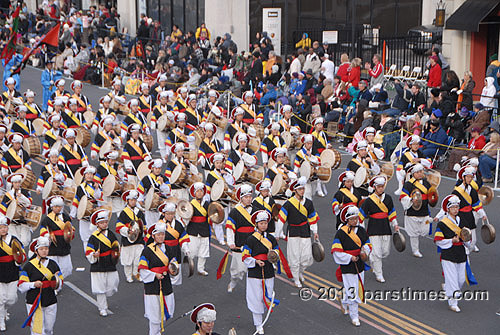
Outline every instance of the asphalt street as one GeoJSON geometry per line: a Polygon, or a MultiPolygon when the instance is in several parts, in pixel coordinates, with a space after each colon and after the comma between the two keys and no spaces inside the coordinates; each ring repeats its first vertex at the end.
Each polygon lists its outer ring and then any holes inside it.
{"type": "MultiPolygon", "coordinates": [[[[351,325],[349,317],[341,314],[339,304],[333,297],[334,290],[340,287],[335,278],[336,265],[329,253],[335,232],[335,220],[331,208],[331,200],[337,188],[337,177],[345,168],[350,158],[349,154],[343,154],[341,167],[333,172],[328,188],[328,196],[324,198],[314,197],[314,205],[320,217],[319,226],[319,235],[326,252],[326,259],[321,263],[314,263],[306,273],[306,288],[299,293],[299,289],[293,287],[291,281],[282,276],[277,276],[275,283],[276,296],[281,302],[272,314],[265,328],[266,334],[423,334],[427,335],[458,334],[499,334],[500,318],[494,314],[500,307],[500,287],[497,282],[500,278],[498,241],[488,246],[479,240],[480,253],[472,253],[470,258],[473,271],[479,284],[471,287],[464,286],[463,290],[487,290],[488,299],[481,301],[462,301],[458,304],[463,311],[458,314],[448,310],[446,301],[423,299],[410,300],[391,296],[360,305],[361,327],[357,328],[351,325]],[[325,291],[331,291],[330,297],[324,295],[325,291]]],[[[118,265],[121,280],[118,293],[108,299],[109,309],[113,314],[105,318],[100,317],[90,287],[89,265],[84,255],[78,234],[72,245],[73,274],[64,280],[66,285],[58,296],[58,313],[54,334],[148,334],[148,323],[144,316],[143,287],[141,283],[126,283],[123,273],[123,268],[118,265]]],[[[199,303],[210,302],[216,306],[217,316],[215,331],[225,335],[233,326],[239,334],[252,334],[254,330],[251,313],[246,307],[245,282],[241,283],[232,294],[226,292],[229,276],[229,267],[222,279],[216,281],[216,269],[225,250],[213,241],[210,258],[207,263],[208,277],[194,276],[190,278],[184,278],[182,286],[174,288],[176,304],[174,318],[168,321],[165,330],[165,334],[192,334],[195,328],[188,317],[178,318],[199,303]]],[[[384,260],[385,284],[377,283],[372,272],[365,275],[365,290],[373,292],[382,292],[408,290],[440,291],[443,280],[440,263],[436,248],[430,236],[421,240],[422,259],[412,257],[408,241],[407,249],[400,254],[392,247],[390,256],[384,260]]],[[[18,303],[11,308],[6,334],[29,334],[28,330],[20,328],[27,315],[23,295],[19,294],[18,303]]],[[[37,94],[36,100],[41,106],[42,94],[40,80],[41,70],[26,67],[22,74],[21,91],[32,88],[37,94]]],[[[108,91],[86,85],[83,92],[92,102],[95,111],[98,107],[98,99],[108,91]]],[[[494,201],[485,208],[491,223],[495,225],[500,214],[500,201],[496,195],[494,201]]],[[[393,193],[396,188],[396,181],[394,177],[388,184],[388,192],[395,200],[399,224],[403,227],[403,213],[401,205],[393,193]]],[[[455,181],[444,177],[439,188],[440,200],[452,190],[455,181]]],[[[39,174],[43,163],[40,158],[33,161],[34,173],[39,174]]],[[[41,204],[40,196],[34,194],[34,204],[41,204]]],[[[280,241],[281,248],[286,251],[286,242],[280,241]]],[[[115,219],[109,224],[114,232],[115,219]]],[[[434,216],[438,211],[438,207],[431,209],[434,216]]],[[[70,80],[66,80],[68,91],[70,80]]],[[[33,233],[34,237],[38,236],[38,231],[33,233]]]]}

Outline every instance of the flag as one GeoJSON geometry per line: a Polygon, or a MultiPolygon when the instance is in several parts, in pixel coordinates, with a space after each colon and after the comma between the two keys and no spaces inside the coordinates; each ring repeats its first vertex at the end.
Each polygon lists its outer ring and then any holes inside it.
{"type": "Polygon", "coordinates": [[[12,29],[11,35],[8,42],[2,51],[0,58],[4,59],[6,64],[10,61],[12,57],[15,53],[15,51],[17,40],[17,36],[18,24],[19,20],[20,6],[17,6],[17,7],[13,14],[12,15],[13,20],[12,29]]]}
{"type": "Polygon", "coordinates": [[[475,285],[479,284],[478,283],[472,271],[469,263],[467,259],[466,262],[466,283],[470,286],[475,285]]]}
{"type": "Polygon", "coordinates": [[[281,273],[281,267],[283,267],[283,269],[285,272],[288,278],[291,279],[293,278],[289,265],[285,257],[285,256],[280,247],[279,248],[279,256],[280,260],[278,266],[277,265],[278,271],[278,273],[281,273]]]}
{"type": "Polygon", "coordinates": [[[32,331],[35,333],[42,333],[43,327],[43,314],[41,306],[41,289],[40,292],[33,303],[27,318],[24,323],[23,322],[22,328],[28,327],[32,327],[32,331]]]}
{"type": "Polygon", "coordinates": [[[228,260],[229,249],[228,249],[221,260],[217,270],[217,276],[216,274],[217,280],[220,279],[225,272],[227,266],[228,260]]]}

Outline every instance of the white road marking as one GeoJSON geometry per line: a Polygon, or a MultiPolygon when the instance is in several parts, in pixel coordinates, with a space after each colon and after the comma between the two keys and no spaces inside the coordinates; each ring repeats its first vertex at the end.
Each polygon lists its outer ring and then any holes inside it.
{"type": "MultiPolygon", "coordinates": [[[[97,307],[98,307],[97,301],[72,283],[68,281],[65,281],[64,284],[71,288],[74,291],[86,300],[97,307]]],[[[110,310],[108,309],[107,311],[109,315],[115,314],[110,310]]]]}

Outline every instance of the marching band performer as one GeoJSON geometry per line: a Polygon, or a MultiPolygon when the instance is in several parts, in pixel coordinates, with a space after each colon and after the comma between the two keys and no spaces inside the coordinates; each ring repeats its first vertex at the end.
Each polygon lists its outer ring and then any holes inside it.
{"type": "Polygon", "coordinates": [[[140,92],[141,94],[139,98],[139,109],[143,114],[144,117],[147,117],[148,113],[152,111],[154,104],[154,99],[153,95],[150,94],[150,88],[148,83],[142,82],[140,88],[140,92]]]}
{"type": "Polygon", "coordinates": [[[90,237],[86,246],[85,253],[86,257],[90,264],[91,284],[92,293],[96,295],[96,298],[100,316],[105,317],[108,315],[108,308],[107,297],[110,297],[118,291],[119,277],[114,259],[116,255],[113,255],[119,247],[117,239],[114,233],[108,229],[109,217],[109,211],[101,209],[93,213],[90,218],[92,225],[97,227],[90,237]]]}
{"type": "Polygon", "coordinates": [[[302,288],[303,274],[307,267],[313,264],[311,234],[315,240],[319,240],[317,221],[319,221],[319,217],[316,212],[312,200],[305,197],[305,189],[307,182],[306,177],[301,177],[291,183],[290,188],[294,194],[285,202],[281,208],[276,225],[276,236],[279,238],[287,236],[288,245],[287,252],[287,258],[289,261],[290,269],[294,279],[295,287],[302,288]],[[283,230],[285,223],[287,223],[287,235],[284,235],[283,230]]]}
{"type": "Polygon", "coordinates": [[[45,118],[43,113],[39,106],[34,102],[36,93],[28,89],[24,94],[26,101],[23,105],[27,108],[26,119],[32,122],[34,119],[39,118],[45,118]]]}
{"type": "Polygon", "coordinates": [[[13,123],[11,128],[11,132],[21,134],[25,138],[29,137],[34,134],[35,130],[32,124],[29,120],[26,119],[27,112],[28,110],[26,106],[24,105],[20,105],[15,108],[15,109],[17,116],[17,120],[13,123]]]}
{"type": "Polygon", "coordinates": [[[201,119],[200,115],[197,109],[197,99],[196,94],[190,94],[187,99],[186,102],[187,102],[187,106],[184,111],[187,117],[186,123],[186,127],[189,129],[194,130],[200,125],[201,119]]]}
{"type": "MultiPolygon", "coordinates": [[[[162,175],[161,171],[163,163],[161,159],[153,159],[149,164],[149,166],[151,173],[143,178],[140,183],[137,189],[139,193],[139,197],[138,202],[144,207],[145,198],[151,187],[155,188],[155,193],[159,193],[160,198],[167,198],[171,193],[171,189],[170,184],[166,175],[162,175]]],[[[147,210],[145,214],[146,221],[151,225],[159,220],[160,213],[159,213],[157,208],[152,208],[147,210]]]]}
{"type": "MultiPolygon", "coordinates": [[[[254,199],[252,203],[252,214],[258,211],[264,210],[271,214],[273,208],[276,204],[274,199],[271,193],[271,188],[272,184],[270,180],[264,178],[264,180],[256,184],[256,191],[258,194],[254,199]]],[[[271,217],[268,223],[267,232],[273,235],[275,234],[275,220],[271,217]]]]}
{"type": "Polygon", "coordinates": [[[334,261],[340,266],[337,270],[337,278],[343,282],[345,291],[342,297],[341,305],[341,309],[344,314],[349,314],[352,324],[356,326],[360,326],[358,310],[358,306],[364,299],[364,278],[365,262],[372,250],[372,246],[366,230],[359,224],[359,209],[354,205],[347,205],[341,211],[340,217],[343,224],[335,235],[331,250],[334,261]]]}
{"type": "Polygon", "coordinates": [[[113,128],[113,123],[115,120],[115,116],[111,115],[107,115],[101,120],[100,125],[101,129],[96,135],[92,144],[91,149],[91,159],[95,160],[99,159],[99,155],[101,148],[107,140],[111,141],[114,147],[121,147],[121,139],[118,135],[113,128]]]}
{"type": "Polygon", "coordinates": [[[187,101],[188,95],[188,91],[187,87],[183,86],[177,89],[177,97],[176,101],[174,105],[174,110],[178,111],[176,112],[184,113],[188,105],[187,101]]]}
{"type": "Polygon", "coordinates": [[[11,144],[10,148],[6,151],[2,158],[1,162],[2,172],[2,176],[5,178],[10,174],[15,172],[23,167],[31,170],[31,159],[26,151],[22,146],[23,140],[23,136],[18,133],[13,133],[8,136],[8,140],[11,144]]]}
{"type": "MultiPolygon", "coordinates": [[[[294,164],[294,172],[298,174],[302,165],[305,160],[311,163],[311,166],[316,165],[320,165],[321,161],[318,153],[314,153],[313,148],[314,137],[310,134],[305,134],[301,139],[303,144],[301,149],[297,153],[295,157],[294,164]]],[[[321,185],[321,181],[315,177],[317,179],[310,182],[307,182],[306,185],[305,197],[312,199],[313,195],[317,193],[320,197],[324,197],[325,194],[321,185]]]]}
{"type": "Polygon", "coordinates": [[[353,186],[355,176],[354,172],[350,171],[344,171],[338,178],[340,186],[338,191],[336,192],[332,201],[332,209],[334,214],[337,218],[336,228],[338,229],[342,222],[340,215],[343,208],[350,205],[353,205],[357,207],[359,203],[362,198],[361,191],[353,186]]]}
{"type": "Polygon", "coordinates": [[[400,197],[401,203],[405,212],[404,221],[405,225],[405,229],[410,238],[410,242],[412,250],[413,256],[419,258],[423,257],[419,250],[419,236],[425,236],[429,234],[429,231],[432,231],[432,227],[429,228],[429,224],[432,220],[430,217],[430,211],[428,201],[428,192],[431,185],[425,177],[423,164],[418,163],[409,168],[409,173],[411,173],[412,178],[405,182],[400,197]],[[412,198],[412,193],[418,190],[421,194],[421,206],[418,210],[413,207],[414,201],[412,198]]]}
{"type": "Polygon", "coordinates": [[[167,86],[168,78],[166,74],[161,74],[158,79],[158,83],[154,84],[151,89],[152,92],[156,94],[159,94],[160,92],[167,91],[167,86]]]}
{"type": "Polygon", "coordinates": [[[73,129],[67,129],[63,132],[63,136],[67,143],[66,143],[61,150],[60,157],[59,156],[60,161],[66,165],[66,169],[69,176],[74,180],[76,172],[82,167],[86,167],[89,166],[88,159],[83,149],[80,145],[76,143],[76,131],[73,129]]]}
{"type": "Polygon", "coordinates": [[[84,119],[83,112],[79,112],[79,103],[77,99],[72,97],[68,100],[67,104],[67,108],[62,112],[62,116],[63,122],[66,128],[76,128],[83,127],[89,130],[91,125],[88,125],[85,118],[84,119]]]}
{"type": "Polygon", "coordinates": [[[135,124],[139,125],[139,127],[144,134],[150,135],[150,128],[148,127],[147,120],[142,113],[139,113],[139,101],[134,98],[128,102],[128,107],[130,111],[127,115],[122,122],[121,127],[121,138],[125,138],[129,129],[131,125],[135,124]]]}
{"type": "Polygon", "coordinates": [[[261,152],[263,165],[267,168],[267,164],[272,151],[276,148],[286,147],[285,141],[283,139],[280,135],[280,127],[281,127],[279,123],[273,123],[268,127],[270,130],[270,134],[264,138],[261,144],[260,151],[261,152]]]}
{"type": "Polygon", "coordinates": [[[209,201],[205,200],[204,198],[208,188],[202,182],[197,182],[190,186],[189,193],[193,199],[190,202],[193,207],[193,215],[190,221],[186,227],[186,231],[189,237],[189,241],[188,245],[190,257],[194,259],[196,257],[198,258],[197,269],[198,274],[204,276],[208,276],[208,273],[205,269],[205,265],[206,261],[210,255],[210,229],[211,224],[210,219],[207,215],[208,213],[208,209],[209,201]]]}
{"type": "Polygon", "coordinates": [[[14,77],[8,77],[4,82],[4,84],[7,88],[7,90],[2,93],[2,100],[4,107],[6,106],[8,101],[13,99],[14,98],[20,98],[22,101],[22,96],[20,92],[17,90],[15,88],[17,84],[16,79],[12,78],[14,77]]]}
{"type": "Polygon", "coordinates": [[[227,126],[228,121],[226,117],[227,113],[228,112],[219,106],[213,106],[210,110],[206,111],[203,118],[205,122],[210,121],[214,123],[221,124],[215,128],[215,133],[214,135],[216,139],[225,145],[224,140],[225,142],[225,133],[227,126]],[[211,115],[214,116],[212,121],[211,115]]]}
{"type": "Polygon", "coordinates": [[[247,133],[238,133],[236,136],[236,140],[238,144],[237,147],[231,150],[225,165],[225,169],[231,173],[232,173],[235,167],[242,158],[246,164],[245,156],[252,156],[257,162],[257,158],[255,154],[251,149],[247,147],[249,139],[247,133]]]}
{"type": "Polygon", "coordinates": [[[4,123],[0,122],[0,153],[3,155],[8,151],[9,147],[9,143],[8,139],[6,135],[8,131],[8,129],[6,125],[4,123]]]}
{"type": "Polygon", "coordinates": [[[138,276],[138,268],[141,254],[144,247],[144,237],[147,224],[144,214],[137,205],[137,200],[139,196],[139,192],[136,190],[129,190],[122,193],[122,198],[126,205],[118,216],[115,232],[121,235],[121,263],[124,267],[124,271],[127,282],[132,283],[134,279],[141,280],[138,276]],[[131,234],[136,234],[135,240],[131,239],[131,234]],[[136,227],[140,228],[138,232],[133,231],[136,227]]]}
{"type": "Polygon", "coordinates": [[[212,109],[213,107],[218,106],[218,101],[220,97],[220,93],[213,89],[210,89],[208,92],[207,96],[208,96],[207,108],[205,111],[204,116],[205,118],[212,109]]]}
{"type": "Polygon", "coordinates": [[[177,143],[181,143],[186,144],[186,147],[190,147],[194,143],[195,139],[192,135],[192,131],[186,125],[187,117],[184,112],[180,112],[174,116],[174,120],[176,124],[176,128],[172,129],[168,134],[165,140],[165,145],[167,156],[163,157],[166,161],[168,159],[168,155],[171,151],[172,146],[177,143]]]}
{"type": "Polygon", "coordinates": [[[165,243],[167,249],[167,254],[172,255],[175,259],[179,260],[179,270],[177,275],[171,275],[171,285],[182,285],[182,255],[181,251],[186,255],[190,255],[189,249],[188,245],[190,241],[188,234],[187,234],[183,225],[180,221],[175,218],[177,206],[174,202],[163,202],[158,209],[161,214],[162,212],[162,218],[158,221],[165,223],[166,227],[165,238],[164,244],[165,243]]]}
{"type": "Polygon", "coordinates": [[[122,176],[125,177],[125,173],[121,170],[121,166],[116,162],[119,157],[119,153],[115,150],[111,150],[104,154],[105,160],[100,162],[100,164],[97,168],[95,177],[94,179],[98,182],[102,184],[108,176],[114,177],[119,181],[123,179],[122,176]]]}
{"type": "MultiPolygon", "coordinates": [[[[368,144],[366,140],[361,140],[355,144],[353,149],[355,153],[352,159],[348,164],[346,169],[355,173],[360,167],[364,167],[369,174],[373,175],[377,175],[380,173],[380,169],[379,165],[375,163],[374,159],[369,155],[368,148],[368,144]]],[[[365,182],[360,188],[363,196],[369,196],[368,186],[365,182]]]]}
{"type": "MultiPolygon", "coordinates": [[[[87,197],[87,201],[91,202],[96,206],[100,200],[102,203],[102,191],[100,187],[100,184],[95,181],[95,176],[96,170],[94,166],[90,166],[82,168],[82,174],[84,178],[81,184],[77,188],[77,190],[71,206],[70,215],[71,218],[76,218],[79,205],[80,202],[83,197],[87,197]]],[[[79,233],[85,249],[86,248],[88,240],[94,229],[87,217],[79,219],[79,233]]]]}
{"type": "Polygon", "coordinates": [[[375,143],[376,129],[373,127],[366,127],[362,132],[363,139],[367,142],[368,146],[367,150],[372,159],[376,162],[379,160],[381,160],[385,157],[385,153],[381,145],[377,143],[375,143]]]}
{"type": "Polygon", "coordinates": [[[274,290],[274,276],[275,276],[273,264],[268,260],[268,254],[272,249],[274,253],[279,254],[278,244],[274,236],[267,232],[268,224],[271,219],[271,214],[265,210],[259,210],[251,216],[252,223],[255,227],[256,231],[248,237],[243,248],[242,255],[242,259],[244,263],[248,268],[246,284],[246,297],[248,309],[252,312],[253,320],[257,334],[264,334],[263,323],[263,317],[267,310],[273,308],[278,302],[270,296],[274,290]]]}
{"type": "MultiPolygon", "coordinates": [[[[31,207],[32,201],[29,190],[23,189],[21,187],[24,177],[21,173],[13,173],[6,178],[7,183],[11,184],[10,190],[4,194],[0,207],[0,213],[5,215],[9,206],[14,200],[17,201],[17,206],[21,207],[25,211],[31,207]]],[[[24,217],[13,220],[10,225],[10,228],[12,235],[16,236],[25,246],[29,244],[31,237],[32,229],[30,225],[26,222],[24,217]]]]}
{"type": "MultiPolygon", "coordinates": [[[[195,168],[193,164],[188,160],[184,158],[184,151],[186,144],[182,142],[178,142],[173,145],[170,150],[172,154],[172,156],[167,166],[165,173],[166,177],[170,180],[172,173],[177,166],[183,165],[188,174],[195,168]]],[[[175,183],[171,184],[172,194],[175,197],[180,200],[180,199],[189,200],[188,193],[186,189],[182,184],[175,183]]]]}
{"type": "Polygon", "coordinates": [[[46,206],[48,207],[47,214],[41,221],[40,236],[45,236],[49,238],[50,242],[48,258],[54,260],[60,267],[63,278],[67,278],[72,274],[71,246],[70,241],[67,241],[65,235],[66,230],[69,230],[71,241],[74,236],[74,229],[71,223],[71,218],[65,213],[63,213],[64,203],[64,199],[60,196],[53,196],[46,200],[46,206]]]}
{"type": "Polygon", "coordinates": [[[48,258],[50,243],[49,237],[40,236],[31,243],[29,248],[35,255],[24,265],[19,277],[18,290],[22,293],[26,293],[26,306],[28,314],[28,318],[23,326],[31,326],[31,334],[53,334],[53,328],[56,320],[57,310],[57,301],[56,292],[62,289],[63,283],[63,276],[57,263],[48,258]]]}
{"type": "Polygon", "coordinates": [[[300,134],[300,129],[293,118],[292,119],[293,114],[293,110],[291,105],[284,105],[281,109],[281,113],[282,117],[279,122],[280,126],[281,126],[280,131],[281,133],[286,132],[284,131],[290,132],[293,134],[300,134]]]}
{"type": "Polygon", "coordinates": [[[367,230],[372,246],[372,251],[370,255],[370,264],[373,268],[374,273],[377,281],[382,283],[386,282],[383,276],[382,263],[382,259],[389,256],[392,231],[391,230],[391,225],[397,233],[399,228],[396,216],[396,212],[393,203],[392,198],[385,192],[385,188],[387,180],[384,175],[373,177],[368,186],[373,187],[374,191],[363,203],[360,209],[360,221],[368,220],[367,226],[367,230]]]}
{"type": "Polygon", "coordinates": [[[227,289],[228,293],[232,293],[237,284],[238,280],[241,281],[248,270],[242,260],[242,249],[248,237],[255,231],[255,227],[252,221],[251,217],[253,194],[252,186],[243,183],[238,189],[236,195],[239,202],[229,213],[226,223],[226,229],[227,243],[232,252],[232,257],[230,271],[231,275],[231,279],[227,289]]]}
{"type": "MultiPolygon", "coordinates": [[[[223,153],[214,153],[211,158],[211,162],[213,166],[213,170],[210,172],[206,178],[206,197],[209,201],[212,187],[217,180],[222,180],[227,184],[227,178],[231,180],[232,175],[228,171],[224,169],[224,163],[225,157],[223,153]]],[[[225,245],[224,233],[225,221],[218,224],[213,223],[213,227],[215,235],[218,241],[221,245],[225,245]]],[[[226,205],[224,209],[226,219],[229,213],[230,206],[226,205]]],[[[234,186],[234,182],[230,186],[234,186]]],[[[232,181],[234,181],[233,177],[232,181]]]]}
{"type": "Polygon", "coordinates": [[[6,332],[6,325],[7,311],[9,307],[14,305],[17,301],[17,285],[19,277],[19,265],[14,257],[12,248],[16,242],[22,247],[20,240],[16,237],[9,233],[9,219],[6,216],[0,217],[0,332],[6,332]]]}
{"type": "Polygon", "coordinates": [[[191,335],[220,335],[217,333],[213,332],[214,325],[216,320],[216,313],[214,305],[209,303],[205,303],[196,307],[191,314],[191,321],[196,324],[195,328],[196,332],[191,335]]]}
{"type": "Polygon", "coordinates": [[[163,158],[168,156],[167,148],[165,143],[168,133],[167,133],[170,129],[169,124],[162,130],[158,129],[158,122],[160,118],[165,114],[169,121],[173,121],[174,117],[174,112],[172,111],[172,107],[168,104],[169,98],[169,92],[165,91],[161,91],[158,95],[156,103],[152,111],[151,122],[151,129],[156,129],[158,145],[161,157],[163,158]]]}
{"type": "Polygon", "coordinates": [[[143,161],[147,161],[151,160],[151,155],[149,151],[140,137],[139,137],[141,130],[140,126],[137,124],[131,124],[128,128],[129,138],[124,147],[122,154],[122,159],[123,159],[126,172],[130,175],[137,176],[137,170],[139,166],[143,161]]]}
{"type": "Polygon", "coordinates": [[[52,94],[48,103],[49,107],[57,98],[67,97],[68,99],[70,96],[70,92],[66,90],[65,89],[65,83],[66,83],[64,79],[59,79],[55,81],[54,85],[56,89],[52,94]]]}
{"type": "Polygon", "coordinates": [[[252,124],[254,123],[259,124],[263,124],[264,118],[262,112],[258,110],[258,108],[254,102],[254,95],[252,91],[247,91],[241,96],[244,102],[240,106],[245,112],[243,118],[244,123],[248,124],[252,124]]]}
{"type": "Polygon", "coordinates": [[[296,174],[292,171],[291,167],[285,164],[285,161],[287,157],[288,150],[284,147],[278,147],[273,150],[270,155],[275,162],[275,164],[267,170],[267,174],[265,178],[272,182],[273,182],[276,175],[281,174],[283,178],[283,180],[287,182],[291,179],[295,179],[297,178],[296,174]]]}
{"type": "Polygon", "coordinates": [[[321,154],[323,150],[331,148],[331,144],[329,142],[328,137],[324,130],[324,120],[322,117],[318,117],[313,120],[312,125],[314,129],[311,134],[312,135],[314,139],[313,146],[313,151],[316,153],[321,154]]]}
{"type": "Polygon", "coordinates": [[[92,111],[92,107],[89,100],[86,96],[82,94],[83,85],[81,81],[77,80],[74,80],[71,85],[71,89],[72,89],[74,93],[71,97],[71,98],[76,99],[76,100],[78,104],[77,111],[81,113],[83,113],[86,111],[92,111]]]}
{"type": "Polygon", "coordinates": [[[243,121],[243,117],[246,111],[241,107],[237,107],[232,110],[231,117],[233,122],[229,124],[226,130],[224,137],[224,150],[230,151],[232,147],[232,139],[239,133],[246,133],[245,128],[246,130],[247,126],[243,121]]]}
{"type": "Polygon", "coordinates": [[[205,172],[205,177],[207,177],[213,167],[210,161],[211,160],[211,156],[218,152],[223,150],[223,147],[220,141],[215,138],[215,132],[217,128],[214,123],[209,122],[204,123],[205,136],[199,147],[198,160],[198,164],[200,164],[205,172]]]}
{"type": "Polygon", "coordinates": [[[175,300],[170,278],[169,267],[171,263],[177,265],[177,260],[169,254],[164,242],[165,240],[166,224],[162,222],[157,222],[152,230],[152,234],[154,242],[146,246],[143,250],[139,266],[139,273],[144,285],[144,294],[145,316],[149,321],[149,335],[160,335],[164,329],[164,322],[174,315],[175,305],[175,300]]]}
{"type": "Polygon", "coordinates": [[[440,251],[440,258],[445,281],[444,288],[446,295],[448,298],[449,309],[457,313],[461,311],[458,305],[458,300],[461,296],[461,288],[466,280],[468,266],[466,248],[470,248],[470,241],[464,241],[462,238],[462,227],[464,227],[459,214],[461,199],[456,195],[452,194],[444,198],[442,204],[442,211],[447,214],[441,218],[437,225],[434,237],[434,242],[438,247],[440,251]]]}
{"type": "MultiPolygon", "coordinates": [[[[50,128],[45,132],[44,137],[44,141],[42,145],[43,150],[42,154],[45,155],[56,143],[58,140],[62,145],[63,141],[63,132],[64,130],[61,126],[61,115],[57,112],[50,115],[47,120],[50,128]]],[[[59,99],[55,99],[57,100],[53,103],[57,106],[61,106],[63,102],[59,99]]]]}
{"type": "MultiPolygon", "coordinates": [[[[122,83],[120,78],[116,76],[112,83],[111,88],[107,95],[111,98],[111,102],[113,99],[119,105],[123,105],[126,100],[123,89],[122,88],[122,83]]],[[[122,114],[123,114],[123,110],[119,108],[114,112],[116,112],[122,114]]]]}
{"type": "MultiPolygon", "coordinates": [[[[96,132],[102,120],[106,117],[111,115],[115,117],[113,121],[116,119],[116,115],[115,111],[111,108],[110,109],[111,97],[108,95],[104,95],[106,96],[101,97],[99,101],[102,108],[99,108],[97,112],[93,122],[92,127],[93,132],[96,132]]],[[[116,134],[119,135],[121,134],[116,134]]]]}
{"type": "Polygon", "coordinates": [[[431,160],[426,158],[423,154],[421,150],[419,150],[420,146],[420,137],[417,135],[411,135],[406,141],[406,147],[408,148],[402,155],[400,159],[399,163],[396,168],[396,175],[398,182],[399,186],[397,190],[395,191],[395,195],[400,195],[406,178],[407,168],[409,163],[414,164],[418,163],[422,164],[426,168],[431,168],[432,164],[431,160]]]}

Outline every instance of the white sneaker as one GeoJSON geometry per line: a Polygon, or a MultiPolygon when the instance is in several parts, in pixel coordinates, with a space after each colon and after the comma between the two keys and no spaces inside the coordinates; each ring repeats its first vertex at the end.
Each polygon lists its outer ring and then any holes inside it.
{"type": "Polygon", "coordinates": [[[457,306],[449,306],[449,309],[454,312],[458,313],[461,312],[460,308],[457,306]]]}
{"type": "Polygon", "coordinates": [[[417,258],[422,258],[423,256],[419,251],[415,251],[414,253],[413,251],[413,256],[417,258]]]}
{"type": "Polygon", "coordinates": [[[479,248],[476,246],[474,246],[473,252],[479,253],[477,252],[479,252],[479,248]]]}
{"type": "Polygon", "coordinates": [[[343,314],[344,315],[348,315],[349,313],[348,309],[348,305],[346,305],[342,303],[341,304],[341,311],[343,314]]]}
{"type": "Polygon", "coordinates": [[[376,276],[376,281],[380,282],[381,283],[385,283],[385,280],[383,276],[381,274],[380,276],[376,276]]]}
{"type": "Polygon", "coordinates": [[[360,325],[360,323],[359,319],[352,319],[351,322],[354,326],[359,327],[360,325]]]}
{"type": "Polygon", "coordinates": [[[208,272],[204,270],[200,271],[198,271],[198,275],[203,276],[208,276],[208,272]]]}
{"type": "Polygon", "coordinates": [[[264,331],[263,326],[257,326],[256,329],[257,334],[264,334],[264,331]]]}
{"type": "Polygon", "coordinates": [[[99,312],[100,316],[105,317],[109,316],[108,315],[107,310],[100,310],[99,312]]]}
{"type": "Polygon", "coordinates": [[[1,332],[5,332],[6,330],[6,325],[5,324],[1,324],[0,326],[0,330],[1,332]]]}
{"type": "Polygon", "coordinates": [[[227,288],[227,292],[230,293],[232,293],[234,291],[234,287],[232,287],[231,283],[229,283],[227,288]]]}
{"type": "Polygon", "coordinates": [[[325,197],[326,196],[324,192],[322,190],[318,190],[317,193],[318,196],[321,197],[325,197]]]}
{"type": "Polygon", "coordinates": [[[224,241],[218,241],[221,246],[225,246],[226,244],[227,243],[223,240],[224,241]]]}
{"type": "Polygon", "coordinates": [[[128,278],[125,280],[129,283],[133,283],[133,278],[128,278]]]}
{"type": "Polygon", "coordinates": [[[299,280],[300,282],[304,282],[304,278],[303,273],[300,273],[299,276],[299,280]]]}
{"type": "Polygon", "coordinates": [[[301,284],[300,280],[296,280],[294,283],[297,288],[302,288],[302,282],[301,284]]]}

